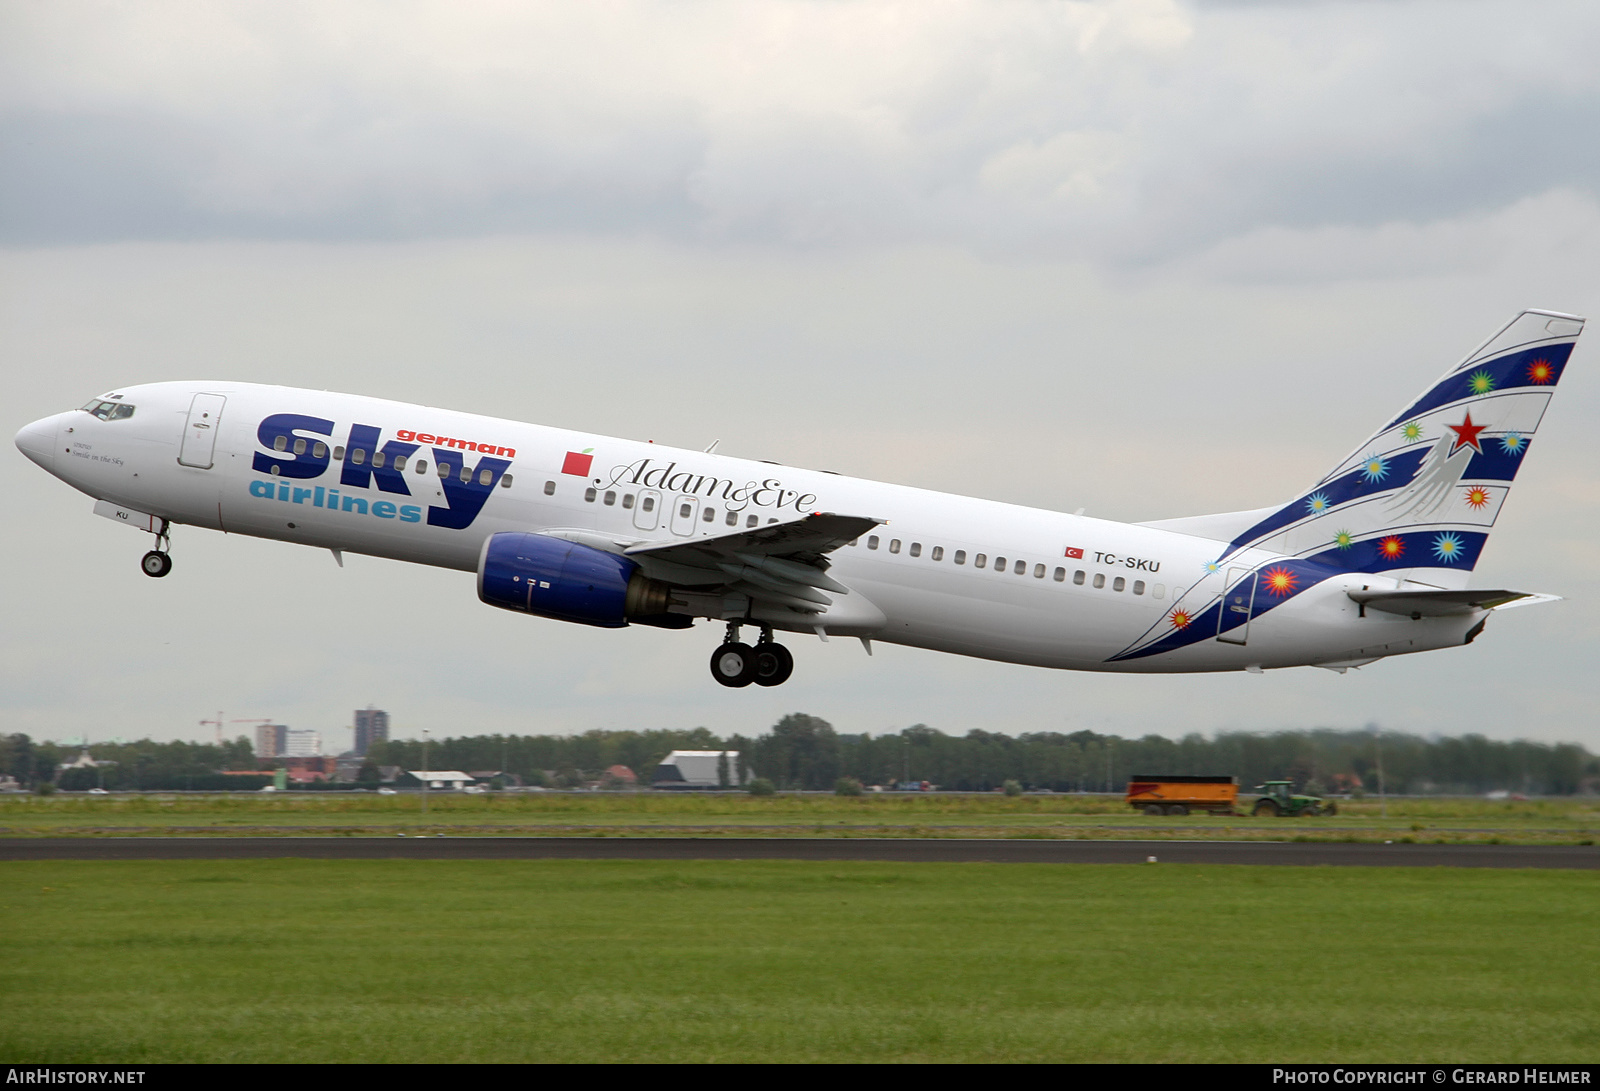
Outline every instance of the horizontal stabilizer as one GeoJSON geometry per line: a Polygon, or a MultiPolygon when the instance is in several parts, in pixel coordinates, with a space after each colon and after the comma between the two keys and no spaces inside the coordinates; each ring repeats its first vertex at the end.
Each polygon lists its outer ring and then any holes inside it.
{"type": "Polygon", "coordinates": [[[1464,615],[1479,611],[1560,600],[1560,596],[1498,589],[1420,590],[1386,589],[1353,591],[1346,592],[1352,600],[1372,609],[1414,618],[1464,615]]]}

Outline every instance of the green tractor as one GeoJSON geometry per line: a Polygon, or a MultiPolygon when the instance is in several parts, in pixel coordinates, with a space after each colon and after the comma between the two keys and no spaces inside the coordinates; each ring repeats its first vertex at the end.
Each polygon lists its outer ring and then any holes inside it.
{"type": "Polygon", "coordinates": [[[1252,813],[1257,817],[1291,817],[1333,815],[1337,813],[1337,804],[1333,801],[1314,796],[1292,794],[1292,781],[1267,781],[1255,789],[1264,794],[1254,805],[1252,813]]]}

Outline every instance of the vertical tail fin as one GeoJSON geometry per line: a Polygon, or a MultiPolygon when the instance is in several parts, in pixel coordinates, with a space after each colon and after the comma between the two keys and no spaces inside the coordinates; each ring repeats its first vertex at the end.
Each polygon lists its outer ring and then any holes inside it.
{"type": "Polygon", "coordinates": [[[1304,494],[1265,515],[1230,541],[1223,558],[1248,547],[1261,547],[1349,571],[1380,572],[1443,587],[1464,587],[1503,505],[1585,323],[1583,319],[1553,312],[1525,310],[1413,401],[1304,494]]]}

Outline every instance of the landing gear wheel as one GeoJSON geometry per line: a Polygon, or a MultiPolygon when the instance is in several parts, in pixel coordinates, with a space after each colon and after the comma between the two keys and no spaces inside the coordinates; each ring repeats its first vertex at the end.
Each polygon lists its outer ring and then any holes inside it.
{"type": "Polygon", "coordinates": [[[793,671],[794,663],[792,655],[785,646],[771,642],[761,642],[754,649],[756,661],[753,681],[759,685],[768,687],[780,685],[789,679],[793,671]]]}
{"type": "Polygon", "coordinates": [[[718,647],[712,656],[710,662],[711,672],[715,680],[722,685],[732,688],[744,687],[756,680],[757,658],[755,650],[745,643],[729,642],[718,647]]]}
{"type": "Polygon", "coordinates": [[[156,578],[164,577],[171,571],[172,565],[170,557],[167,553],[156,550],[151,550],[144,555],[141,561],[141,570],[148,576],[156,578]]]}

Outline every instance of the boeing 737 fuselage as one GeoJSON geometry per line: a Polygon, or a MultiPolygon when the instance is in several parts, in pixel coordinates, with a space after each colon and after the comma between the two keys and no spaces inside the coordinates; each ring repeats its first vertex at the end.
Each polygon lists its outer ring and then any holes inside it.
{"type": "Polygon", "coordinates": [[[1304,495],[1260,510],[1131,525],[364,396],[235,382],[164,382],[124,387],[22,428],[15,444],[38,465],[96,500],[95,512],[156,535],[143,571],[165,577],[172,526],[186,525],[475,572],[479,598],[494,606],[574,623],[689,628],[700,617],[728,626],[710,665],[723,685],[782,684],[794,661],[774,631],[848,636],[1043,667],[1120,672],[1199,672],[1315,665],[1340,670],[1392,655],[1469,644],[1492,610],[1554,597],[1466,586],[1584,324],[1556,312],[1526,311],[1384,425],[1304,495]],[[743,626],[760,632],[753,646],[740,641],[743,626]]]}

